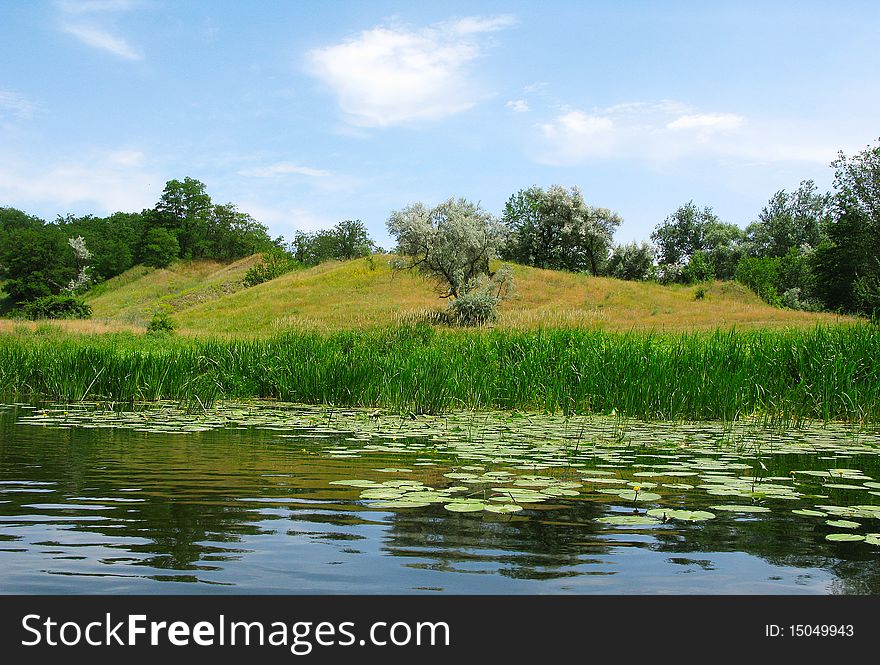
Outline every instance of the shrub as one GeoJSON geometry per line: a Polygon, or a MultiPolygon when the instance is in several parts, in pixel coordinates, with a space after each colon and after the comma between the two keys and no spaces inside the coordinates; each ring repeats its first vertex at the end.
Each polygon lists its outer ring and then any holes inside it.
{"type": "Polygon", "coordinates": [[[744,257],[738,264],[736,272],[736,280],[748,287],[769,304],[779,307],[782,303],[776,287],[780,272],[780,259],[769,257],[765,258],[749,257],[744,257]]]}
{"type": "Polygon", "coordinates": [[[497,321],[497,306],[500,299],[486,290],[476,289],[460,296],[451,302],[449,307],[456,322],[463,326],[478,326],[497,321]]]}
{"type": "Polygon", "coordinates": [[[41,319],[85,319],[91,316],[91,307],[81,299],[67,295],[51,295],[39,298],[24,305],[23,312],[25,317],[32,320],[41,319]]]}
{"type": "Polygon", "coordinates": [[[710,255],[702,251],[696,251],[690,259],[688,263],[682,270],[681,277],[685,283],[690,284],[712,280],[715,276],[715,264],[710,255]]]}
{"type": "Polygon", "coordinates": [[[263,254],[262,261],[258,264],[251,267],[246,273],[243,282],[246,287],[250,287],[276,278],[300,267],[302,265],[288,253],[280,249],[273,249],[263,254]]]}
{"type": "Polygon", "coordinates": [[[817,312],[823,310],[823,304],[818,299],[806,297],[801,288],[795,287],[785,291],[780,298],[781,305],[787,308],[804,311],[817,312]]]}
{"type": "Polygon", "coordinates": [[[176,327],[176,325],[166,312],[157,312],[152,318],[147,327],[147,334],[152,335],[169,335],[173,333],[176,327]]]}

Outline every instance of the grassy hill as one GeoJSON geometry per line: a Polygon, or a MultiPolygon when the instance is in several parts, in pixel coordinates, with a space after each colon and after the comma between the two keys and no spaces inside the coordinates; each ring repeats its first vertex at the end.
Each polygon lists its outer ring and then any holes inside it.
{"type": "Polygon", "coordinates": [[[89,293],[86,299],[92,308],[93,317],[144,326],[156,312],[164,309],[171,312],[180,311],[201,303],[214,301],[244,288],[242,282],[247,269],[260,260],[259,254],[228,264],[207,260],[177,263],[167,268],[161,269],[137,266],[99,285],[89,293]]]}
{"type": "MultiPolygon", "coordinates": [[[[255,256],[227,265],[207,261],[180,263],[163,270],[137,267],[107,282],[88,297],[96,319],[106,325],[141,326],[161,307],[169,310],[183,332],[263,335],[290,328],[340,329],[369,327],[418,318],[428,311],[445,308],[429,280],[408,272],[393,273],[383,255],[346,262],[332,262],[289,274],[246,290],[240,283],[247,269],[260,259],[255,256]]],[[[693,330],[735,326],[739,328],[812,326],[819,322],[832,323],[850,319],[829,314],[816,314],[771,308],[738,283],[716,282],[705,288],[705,298],[696,299],[697,287],[665,286],[514,266],[515,296],[501,305],[499,327],[573,326],[611,330],[647,329],[666,330],[693,330]]]]}

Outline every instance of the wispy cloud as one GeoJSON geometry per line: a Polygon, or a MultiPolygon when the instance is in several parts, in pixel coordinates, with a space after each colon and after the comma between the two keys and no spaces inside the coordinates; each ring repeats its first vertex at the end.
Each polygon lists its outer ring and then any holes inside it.
{"type": "Polygon", "coordinates": [[[690,130],[694,129],[715,131],[713,130],[728,130],[735,129],[741,126],[745,123],[745,118],[739,115],[730,113],[711,113],[707,114],[690,114],[681,116],[666,124],[667,129],[674,130],[690,130]]]}
{"type": "Polygon", "coordinates": [[[808,145],[795,138],[787,140],[785,127],[773,127],[766,123],[751,122],[744,115],[728,112],[705,112],[678,101],[665,100],[653,103],[636,102],[620,104],[591,112],[578,109],[565,109],[550,121],[538,126],[543,144],[538,156],[540,162],[553,165],[572,165],[607,159],[639,160],[654,163],[669,163],[693,154],[757,161],[761,163],[787,161],[828,162],[836,154],[830,142],[826,145],[820,140],[808,145]]]}
{"type": "Polygon", "coordinates": [[[239,209],[251,215],[260,222],[265,224],[277,232],[291,238],[296,231],[304,231],[309,232],[333,227],[339,220],[315,212],[306,208],[282,205],[275,207],[271,207],[264,204],[245,200],[239,205],[239,209]]]}
{"type": "Polygon", "coordinates": [[[511,100],[506,103],[506,107],[518,113],[524,113],[529,111],[530,109],[528,102],[525,100],[520,99],[516,100],[511,100]]]}
{"type": "Polygon", "coordinates": [[[61,28],[64,32],[75,37],[86,45],[107,51],[125,59],[134,60],[140,60],[144,57],[129,45],[125,39],[114,35],[97,26],[84,24],[66,24],[61,28]]]}
{"type": "Polygon", "coordinates": [[[0,157],[0,199],[23,209],[44,209],[61,205],[67,209],[56,211],[61,214],[76,206],[99,214],[120,211],[138,211],[154,204],[160,193],[164,181],[158,173],[144,165],[144,154],[138,150],[121,149],[97,151],[74,159],[58,159],[53,162],[34,159],[21,155],[0,157]]]}
{"type": "Polygon", "coordinates": [[[29,99],[20,93],[8,90],[0,90],[0,117],[7,114],[20,119],[25,119],[30,118],[33,112],[34,105],[29,99]]]}
{"type": "Polygon", "coordinates": [[[85,45],[105,51],[124,59],[135,61],[143,59],[143,55],[123,37],[118,34],[108,23],[113,16],[130,10],[140,4],[132,0],[61,0],[55,4],[59,11],[59,23],[61,31],[74,37],[85,45]]]}
{"type": "Polygon", "coordinates": [[[494,17],[469,17],[420,29],[381,26],[365,31],[342,43],[310,51],[307,55],[308,69],[336,94],[340,107],[352,124],[364,127],[383,127],[416,121],[440,119],[469,109],[486,94],[469,80],[467,66],[484,53],[485,45],[478,39],[483,35],[503,29],[513,24],[514,18],[507,16],[494,17]]]}
{"type": "Polygon", "coordinates": [[[61,11],[72,14],[83,13],[94,13],[126,11],[131,9],[142,3],[137,0],[56,0],[55,5],[61,11]]]}
{"type": "Polygon", "coordinates": [[[271,165],[260,167],[256,167],[240,170],[238,174],[246,177],[267,178],[279,177],[289,175],[299,175],[311,177],[325,177],[330,175],[330,171],[303,166],[288,162],[280,162],[271,165]]]}

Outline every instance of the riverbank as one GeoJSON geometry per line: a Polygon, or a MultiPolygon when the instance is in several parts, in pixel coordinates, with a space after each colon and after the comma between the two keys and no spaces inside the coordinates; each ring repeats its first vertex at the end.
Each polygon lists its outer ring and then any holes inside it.
{"type": "Polygon", "coordinates": [[[571,413],[616,413],[641,419],[732,420],[753,416],[790,425],[804,420],[843,421],[868,425],[880,422],[880,327],[865,324],[792,330],[668,334],[603,332],[571,329],[467,331],[436,329],[423,324],[324,334],[301,332],[260,339],[207,339],[122,333],[87,335],[23,331],[0,334],[0,392],[23,399],[100,400],[124,402],[166,399],[208,403],[216,399],[267,398],[310,404],[372,407],[418,413],[437,413],[457,409],[497,409],[571,413]]]}

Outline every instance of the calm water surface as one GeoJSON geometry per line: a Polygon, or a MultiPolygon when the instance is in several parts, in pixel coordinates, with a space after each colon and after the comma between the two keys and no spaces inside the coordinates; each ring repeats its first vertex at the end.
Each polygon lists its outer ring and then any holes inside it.
{"type": "MultiPolygon", "coordinates": [[[[878,455],[845,452],[785,453],[744,456],[745,464],[728,468],[736,456],[707,444],[715,434],[702,434],[696,452],[675,440],[660,451],[647,445],[664,439],[645,425],[633,442],[608,454],[591,447],[589,428],[568,439],[560,456],[541,448],[532,467],[508,453],[489,459],[478,454],[480,440],[453,451],[434,433],[420,438],[405,430],[399,440],[365,424],[366,433],[321,426],[319,412],[308,412],[312,428],[277,419],[282,407],[272,407],[273,418],[259,418],[260,406],[247,407],[253,417],[200,427],[198,417],[185,432],[178,423],[161,430],[166,417],[144,417],[149,426],[135,428],[79,417],[69,422],[62,409],[49,409],[46,423],[43,406],[0,405],[0,591],[7,593],[552,593],[694,593],[875,594],[880,592],[880,547],[863,542],[829,542],[826,534],[845,531],[826,525],[826,518],[795,515],[790,511],[823,503],[877,505],[880,495],[854,487],[880,478],[878,455]],[[463,482],[445,475],[465,470],[464,481],[487,471],[551,478],[583,486],[573,495],[556,496],[513,513],[451,512],[439,503],[411,508],[386,508],[360,496],[363,488],[330,483],[354,479],[384,482],[402,478],[437,489],[463,482]],[[778,485],[797,483],[797,493],[762,498],[708,494],[696,485],[726,475],[773,477],[778,485]],[[656,505],[713,511],[714,519],[695,522],[672,520],[652,525],[615,525],[596,521],[610,515],[641,515],[656,505]],[[602,483],[583,480],[595,476],[615,482],[642,482],[663,498],[644,504],[599,491],[602,483]],[[863,476],[836,484],[852,486],[826,489],[828,478],[792,475],[791,470],[840,468],[863,476]],[[757,514],[712,510],[716,504],[760,504],[771,511],[757,514]]],[[[880,531],[880,519],[868,515],[855,520],[859,535],[880,531]]],[[[461,493],[485,498],[491,490],[477,482],[462,486],[461,493]]],[[[859,439],[860,446],[876,446],[876,437],[859,439]]],[[[490,438],[496,448],[504,433],[490,438]]]]}

